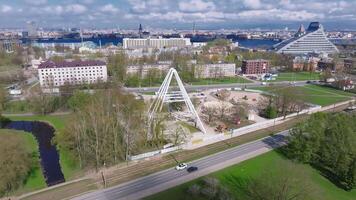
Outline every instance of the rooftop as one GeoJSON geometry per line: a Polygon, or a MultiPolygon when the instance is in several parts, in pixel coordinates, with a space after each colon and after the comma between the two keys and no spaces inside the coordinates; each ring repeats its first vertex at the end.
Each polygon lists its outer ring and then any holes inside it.
{"type": "Polygon", "coordinates": [[[94,60],[88,60],[84,61],[80,60],[72,61],[68,61],[56,62],[49,60],[47,60],[47,61],[39,65],[38,69],[51,68],[58,68],[75,67],[92,66],[99,66],[106,65],[106,63],[102,61],[94,60]]]}

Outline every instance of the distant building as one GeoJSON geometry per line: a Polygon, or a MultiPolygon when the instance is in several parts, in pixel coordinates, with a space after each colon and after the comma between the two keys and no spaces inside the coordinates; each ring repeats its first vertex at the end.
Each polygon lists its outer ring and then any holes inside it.
{"type": "Polygon", "coordinates": [[[37,37],[38,35],[36,23],[33,21],[28,21],[27,23],[27,27],[28,37],[37,37]]]}
{"type": "Polygon", "coordinates": [[[274,46],[274,47],[278,53],[291,54],[297,54],[320,53],[324,53],[331,54],[339,52],[335,45],[329,41],[325,34],[323,26],[318,22],[311,22],[307,30],[305,31],[302,25],[293,38],[284,41],[274,46]]]}
{"type": "Polygon", "coordinates": [[[107,67],[105,62],[92,60],[90,61],[75,61],[67,62],[69,61],[59,62],[47,61],[40,64],[38,68],[38,72],[40,84],[42,88],[58,87],[67,84],[73,85],[80,84],[88,84],[100,82],[107,82],[107,67]]]}
{"type": "Polygon", "coordinates": [[[347,71],[353,73],[351,72],[356,72],[356,59],[350,58],[346,58],[348,59],[344,59],[344,69],[347,70],[347,71]]]}
{"type": "Polygon", "coordinates": [[[22,46],[22,42],[20,40],[12,39],[6,39],[4,40],[0,40],[0,51],[12,52],[17,48],[22,46]]]}
{"type": "Polygon", "coordinates": [[[190,38],[124,38],[123,41],[123,48],[126,49],[148,48],[154,48],[159,49],[164,48],[179,47],[183,48],[181,47],[191,46],[190,38]]]}
{"type": "Polygon", "coordinates": [[[335,65],[333,61],[333,59],[329,58],[325,58],[321,59],[318,63],[318,69],[323,71],[328,69],[332,70],[335,70],[336,69],[335,65]]]}
{"type": "Polygon", "coordinates": [[[196,65],[194,70],[195,70],[194,76],[197,78],[214,78],[227,77],[231,77],[235,76],[236,72],[236,64],[232,63],[220,63],[216,64],[205,64],[199,65],[201,64],[196,65]]]}
{"type": "Polygon", "coordinates": [[[132,75],[136,74],[140,76],[140,78],[142,78],[146,77],[149,72],[154,70],[160,74],[158,75],[162,75],[166,73],[169,69],[171,65],[169,64],[145,64],[143,65],[131,65],[127,66],[127,68],[126,72],[128,75],[132,75]]]}
{"type": "Polygon", "coordinates": [[[270,61],[262,59],[257,59],[259,60],[244,60],[242,63],[242,67],[241,67],[243,75],[244,74],[264,74],[269,72],[270,70],[270,61]]]}
{"type": "Polygon", "coordinates": [[[320,59],[321,58],[310,56],[312,57],[304,56],[298,56],[293,59],[293,70],[298,71],[315,71],[318,67],[318,62],[320,59]]]}

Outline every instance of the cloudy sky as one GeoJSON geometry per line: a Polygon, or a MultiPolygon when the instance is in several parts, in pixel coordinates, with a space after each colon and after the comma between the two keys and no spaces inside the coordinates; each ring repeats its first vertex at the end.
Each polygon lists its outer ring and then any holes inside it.
{"type": "Polygon", "coordinates": [[[26,22],[30,20],[35,21],[40,27],[94,27],[111,28],[115,27],[126,28],[136,28],[140,22],[147,27],[180,28],[190,28],[195,21],[197,28],[269,28],[280,28],[286,26],[295,27],[302,23],[306,25],[310,21],[320,21],[327,27],[331,29],[337,28],[348,29],[356,29],[356,0],[0,0],[0,28],[24,27],[26,22]]]}

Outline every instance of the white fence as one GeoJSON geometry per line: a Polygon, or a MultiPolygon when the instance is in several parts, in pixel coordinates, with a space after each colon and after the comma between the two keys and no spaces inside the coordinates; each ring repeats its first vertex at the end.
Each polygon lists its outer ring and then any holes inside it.
{"type": "Polygon", "coordinates": [[[166,148],[159,150],[145,153],[133,156],[130,156],[129,159],[132,160],[138,160],[143,159],[157,155],[165,153],[167,153],[179,150],[180,148],[181,150],[181,146],[174,146],[172,147],[166,148]]]}

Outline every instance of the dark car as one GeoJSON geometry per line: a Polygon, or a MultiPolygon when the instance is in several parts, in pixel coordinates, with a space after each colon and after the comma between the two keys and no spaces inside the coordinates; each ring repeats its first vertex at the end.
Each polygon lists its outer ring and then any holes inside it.
{"type": "Polygon", "coordinates": [[[187,168],[187,171],[190,173],[198,170],[198,167],[190,166],[192,167],[187,168]]]}

